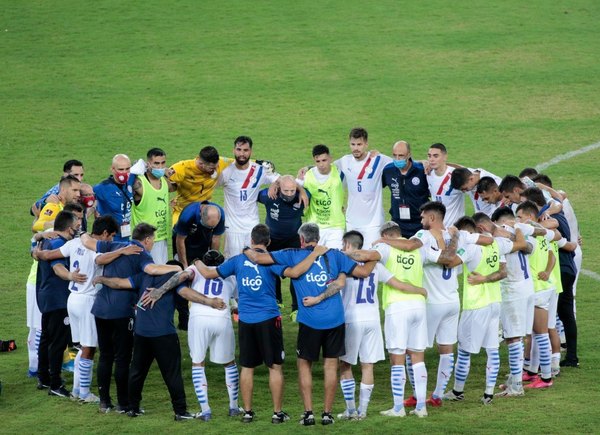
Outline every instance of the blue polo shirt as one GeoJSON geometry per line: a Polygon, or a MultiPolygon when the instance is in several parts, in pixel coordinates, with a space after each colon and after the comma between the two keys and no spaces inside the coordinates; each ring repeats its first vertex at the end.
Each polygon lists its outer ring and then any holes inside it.
{"type": "MultiPolygon", "coordinates": [[[[133,317],[134,313],[133,307],[137,301],[135,292],[124,290],[115,290],[105,285],[104,284],[98,292],[91,312],[97,317],[104,319],[115,319],[129,317],[133,317]]],[[[122,255],[112,262],[104,266],[103,276],[123,278],[128,278],[134,274],[142,273],[148,264],[154,263],[152,258],[148,251],[145,250],[138,255],[122,255]]],[[[97,242],[97,252],[101,253],[113,251],[129,244],[134,244],[144,248],[139,242],[134,240],[130,243],[110,242],[97,242]]]]}
{"type": "MultiPolygon", "coordinates": [[[[171,290],[166,293],[156,302],[152,308],[148,307],[144,310],[137,308],[136,313],[135,327],[134,331],[136,335],[147,337],[155,337],[173,334],[177,334],[173,319],[174,317],[175,304],[174,291],[171,290]]],[[[143,272],[129,277],[129,280],[133,288],[138,290],[138,295],[135,302],[145,293],[148,288],[158,288],[168,281],[175,273],[174,272],[159,276],[153,276],[143,272]]]]}
{"type": "Polygon", "coordinates": [[[190,204],[183,209],[174,228],[175,235],[187,236],[195,232],[201,232],[212,235],[222,235],[225,230],[225,214],[223,209],[217,204],[206,201],[201,202],[195,202],[190,204]],[[212,229],[206,228],[201,224],[200,213],[200,208],[201,204],[205,204],[215,206],[219,208],[221,214],[221,218],[216,227],[212,229]]]}
{"type": "MultiPolygon", "coordinates": [[[[559,249],[559,257],[560,269],[561,273],[565,273],[573,275],[577,274],[576,266],[573,259],[574,257],[574,252],[565,251],[564,249],[559,249]]],[[[559,225],[558,230],[565,239],[570,240],[571,235],[571,231],[567,220],[563,213],[562,212],[550,215],[557,220],[559,225]]]]}
{"type": "Polygon", "coordinates": [[[269,227],[271,239],[280,240],[285,240],[297,236],[297,232],[302,223],[302,218],[304,210],[304,204],[299,201],[299,193],[297,192],[293,201],[289,202],[284,201],[279,195],[274,200],[268,197],[268,187],[259,192],[258,198],[258,202],[264,204],[266,211],[266,217],[265,224],[269,227]]]}
{"type": "Polygon", "coordinates": [[[285,267],[279,266],[264,266],[253,263],[243,254],[239,254],[227,260],[216,269],[218,274],[224,279],[235,274],[237,281],[239,299],[238,304],[239,318],[242,322],[249,323],[258,323],[279,316],[280,314],[276,299],[275,287],[276,277],[283,273],[285,267]]]}
{"type": "MultiPolygon", "coordinates": [[[[318,257],[306,273],[293,281],[298,301],[298,321],[314,329],[328,329],[336,327],[344,323],[344,313],[342,300],[340,292],[311,307],[305,307],[301,300],[307,296],[317,296],[325,291],[329,282],[336,279],[341,272],[349,276],[358,264],[338,250],[330,249],[324,256],[318,257]]],[[[287,249],[279,251],[271,252],[272,257],[276,263],[288,267],[292,267],[304,260],[312,251],[312,247],[298,249],[287,249]]]]}
{"type": "MultiPolygon", "coordinates": [[[[126,185],[116,183],[112,175],[111,176],[97,184],[93,188],[96,199],[96,209],[100,216],[109,215],[114,216],[120,228],[125,223],[131,224],[131,210],[133,202],[133,183],[136,177],[130,176],[126,185]]],[[[130,236],[122,237],[119,229],[119,233],[113,239],[117,242],[130,240],[130,236]]]]}
{"type": "Polygon", "coordinates": [[[400,170],[391,163],[385,166],[382,175],[382,183],[383,187],[389,187],[391,194],[391,206],[389,212],[393,221],[397,223],[400,227],[403,237],[408,238],[412,237],[418,230],[422,229],[419,207],[429,201],[430,194],[427,181],[426,175],[422,164],[411,159],[412,165],[406,174],[402,174],[400,170]],[[409,207],[410,219],[400,219],[400,207],[409,207]]]}
{"type": "MultiPolygon", "coordinates": [[[[69,259],[59,259],[51,261],[39,261],[38,264],[36,282],[36,296],[38,307],[41,313],[47,313],[55,310],[67,308],[67,300],[69,296],[68,281],[62,279],[55,274],[53,267],[58,264],[63,264],[68,271],[69,269],[69,259]]],[[[57,249],[64,245],[67,241],[64,237],[59,237],[54,239],[45,239],[42,243],[41,250],[52,250],[57,249]]]]}

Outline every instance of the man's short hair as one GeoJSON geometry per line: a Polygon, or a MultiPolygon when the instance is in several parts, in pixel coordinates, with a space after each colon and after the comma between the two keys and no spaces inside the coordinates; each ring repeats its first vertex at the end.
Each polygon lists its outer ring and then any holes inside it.
{"type": "Polygon", "coordinates": [[[446,208],[444,204],[438,201],[430,201],[420,206],[419,210],[421,213],[426,212],[430,212],[435,213],[443,220],[445,216],[446,212],[446,208]]]}
{"type": "Polygon", "coordinates": [[[481,177],[477,184],[476,188],[476,192],[480,194],[486,192],[488,192],[494,189],[494,187],[498,187],[497,183],[496,182],[493,178],[488,176],[483,176],[485,177],[481,177]]]}
{"type": "Polygon", "coordinates": [[[526,167],[528,168],[524,168],[519,174],[519,178],[528,177],[530,178],[538,174],[538,171],[534,168],[530,167],[526,167]]]}
{"type": "Polygon", "coordinates": [[[63,210],[59,212],[54,222],[54,231],[65,231],[73,226],[77,219],[74,213],[69,211],[63,210]]]}
{"type": "Polygon", "coordinates": [[[102,235],[106,231],[108,235],[115,234],[119,231],[119,226],[116,220],[113,216],[109,215],[104,215],[95,219],[92,228],[92,234],[97,235],[102,235]]]}
{"type": "Polygon", "coordinates": [[[234,141],[234,147],[238,144],[242,143],[240,144],[247,143],[251,149],[253,145],[253,143],[252,139],[248,136],[245,136],[241,135],[243,136],[238,136],[234,141]]]}
{"type": "Polygon", "coordinates": [[[534,216],[537,216],[539,209],[537,205],[534,202],[527,200],[518,205],[518,206],[516,210],[517,212],[522,211],[525,213],[530,214],[534,216]]]}
{"type": "Polygon", "coordinates": [[[474,221],[471,217],[467,216],[464,216],[460,218],[454,223],[454,226],[459,230],[470,230],[473,232],[477,231],[476,230],[476,225],[474,221]]]}
{"type": "Polygon", "coordinates": [[[468,168],[457,168],[452,171],[451,180],[451,187],[457,190],[461,190],[464,185],[468,182],[469,178],[472,174],[468,168]]]}
{"type": "Polygon", "coordinates": [[[160,148],[151,148],[147,153],[147,159],[150,159],[154,157],[166,156],[166,155],[165,151],[160,148]]]}
{"type": "Polygon", "coordinates": [[[211,249],[204,254],[202,258],[202,261],[205,265],[210,266],[217,266],[223,263],[225,259],[223,255],[217,250],[213,250],[211,249]]]}
{"type": "Polygon", "coordinates": [[[68,211],[73,213],[76,212],[82,213],[84,212],[84,208],[82,204],[75,202],[67,202],[63,208],[63,210],[68,211]]]}
{"type": "Polygon", "coordinates": [[[329,149],[326,145],[322,144],[317,144],[319,145],[314,146],[312,150],[312,156],[315,157],[319,155],[326,154],[330,155],[330,151],[329,149]]]}
{"type": "Polygon", "coordinates": [[[545,174],[538,174],[532,178],[532,181],[542,184],[551,188],[553,187],[552,184],[550,177],[545,174]]]}
{"type": "Polygon", "coordinates": [[[75,166],[79,166],[83,167],[83,163],[82,162],[78,160],[73,159],[65,162],[63,166],[63,172],[67,173],[71,171],[71,169],[75,166]]]}
{"type": "Polygon", "coordinates": [[[486,214],[482,212],[476,212],[472,217],[472,218],[476,225],[477,225],[484,223],[490,223],[492,222],[489,216],[486,214]]]}
{"type": "Polygon", "coordinates": [[[268,246],[270,243],[270,230],[268,226],[264,224],[258,224],[254,226],[251,232],[251,239],[254,245],[261,245],[268,246]]]}
{"type": "Polygon", "coordinates": [[[359,232],[355,230],[353,230],[346,232],[343,236],[343,241],[347,243],[349,245],[356,249],[362,249],[364,243],[364,239],[363,235],[359,232]]]}
{"type": "Polygon", "coordinates": [[[447,150],[445,145],[441,143],[434,143],[429,147],[430,149],[432,148],[440,150],[443,154],[447,154],[447,150]]]}
{"type": "Polygon", "coordinates": [[[491,217],[492,222],[497,222],[504,218],[514,218],[515,216],[511,208],[507,206],[503,206],[496,209],[493,213],[491,217]]]}
{"type": "Polygon", "coordinates": [[[216,148],[212,146],[207,146],[203,148],[199,151],[199,156],[204,162],[209,163],[217,164],[219,161],[219,154],[216,148]]]}
{"type": "Polygon", "coordinates": [[[542,190],[536,187],[531,187],[524,190],[521,194],[521,196],[526,198],[527,200],[531,201],[540,207],[546,206],[546,200],[543,194],[542,190]]]}
{"type": "Polygon", "coordinates": [[[368,142],[368,134],[367,130],[361,127],[356,127],[351,130],[349,134],[349,138],[352,139],[363,139],[368,142]]]}
{"type": "Polygon", "coordinates": [[[526,189],[524,184],[519,177],[512,175],[506,175],[502,180],[499,186],[499,191],[502,193],[506,192],[509,193],[514,192],[515,188],[526,189]]]}
{"type": "Polygon", "coordinates": [[[142,222],[135,227],[132,234],[132,239],[139,241],[142,241],[148,237],[153,236],[157,228],[147,223],[142,222]]]}
{"type": "Polygon", "coordinates": [[[298,230],[298,234],[303,238],[305,243],[318,243],[320,236],[319,232],[319,228],[317,224],[312,222],[307,222],[302,225],[298,230]]]}
{"type": "Polygon", "coordinates": [[[396,222],[392,221],[386,221],[380,228],[380,235],[383,236],[399,237],[402,236],[401,230],[399,226],[396,222]]]}
{"type": "Polygon", "coordinates": [[[68,175],[61,177],[59,184],[59,190],[62,190],[70,187],[75,183],[81,183],[79,179],[72,175],[68,175]]]}

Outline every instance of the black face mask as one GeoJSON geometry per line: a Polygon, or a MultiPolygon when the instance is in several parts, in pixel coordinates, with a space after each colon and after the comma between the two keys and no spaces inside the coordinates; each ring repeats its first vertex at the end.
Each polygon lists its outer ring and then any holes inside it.
{"type": "Polygon", "coordinates": [[[296,197],[296,195],[295,194],[290,196],[291,195],[285,195],[281,193],[280,192],[280,197],[283,201],[288,203],[293,202],[296,197]]]}

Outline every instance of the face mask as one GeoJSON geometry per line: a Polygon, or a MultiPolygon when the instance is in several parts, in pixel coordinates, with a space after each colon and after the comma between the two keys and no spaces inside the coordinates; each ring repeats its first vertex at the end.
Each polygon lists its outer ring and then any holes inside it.
{"type": "Polygon", "coordinates": [[[154,177],[159,178],[163,177],[165,174],[166,169],[164,168],[160,169],[156,168],[152,168],[151,171],[151,173],[154,177]]]}
{"type": "Polygon", "coordinates": [[[285,195],[280,193],[280,196],[283,201],[288,203],[293,202],[296,196],[295,194],[293,195],[285,195]]]}
{"type": "Polygon", "coordinates": [[[92,195],[82,196],[80,199],[81,205],[82,203],[85,207],[89,208],[93,206],[95,201],[95,197],[92,193],[92,195]]]}
{"type": "Polygon", "coordinates": [[[129,178],[129,173],[127,172],[115,172],[114,179],[120,184],[126,184],[129,178]]]}
{"type": "Polygon", "coordinates": [[[405,168],[407,164],[407,160],[405,159],[401,159],[403,160],[393,160],[394,166],[399,169],[401,169],[405,168]]]}

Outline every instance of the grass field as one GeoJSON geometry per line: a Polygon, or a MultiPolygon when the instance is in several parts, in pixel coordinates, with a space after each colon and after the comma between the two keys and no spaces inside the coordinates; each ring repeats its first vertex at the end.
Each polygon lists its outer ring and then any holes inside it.
{"type": "MultiPolygon", "coordinates": [[[[202,146],[213,144],[225,155],[231,155],[232,138],[244,133],[255,139],[254,157],[274,160],[280,173],[294,173],[310,160],[310,148],[317,143],[328,143],[336,157],[348,153],[347,132],[358,124],[369,130],[371,147],[387,153],[396,139],[410,140],[415,158],[423,158],[430,143],[443,141],[449,148],[451,161],[485,168],[503,177],[600,140],[600,3],[591,0],[472,2],[342,1],[300,2],[282,1],[172,2],[3,1],[0,22],[0,148],[4,157],[0,166],[5,176],[0,192],[4,208],[0,222],[2,241],[0,285],[0,339],[15,338],[20,348],[13,354],[0,354],[0,375],[5,389],[0,399],[1,433],[85,431],[91,433],[164,432],[168,430],[221,432],[302,431],[293,421],[280,428],[272,427],[265,369],[257,371],[254,401],[259,420],[249,427],[223,417],[227,402],[221,367],[208,370],[209,394],[215,417],[209,424],[172,422],[170,404],[157,369],[148,378],[143,404],[147,415],[134,421],[118,415],[98,415],[95,408],[47,398],[26,376],[25,280],[29,269],[30,204],[59,179],[64,160],[76,157],[85,163],[85,181],[94,184],[107,175],[113,153],[124,152],[137,159],[150,147],[160,146],[168,152],[168,163],[194,157],[202,146]]],[[[595,317],[600,311],[598,281],[582,275],[578,289],[578,316],[581,369],[565,370],[553,389],[483,407],[477,402],[483,388],[484,358],[475,358],[467,387],[467,402],[430,410],[430,419],[386,420],[377,412],[390,406],[389,367],[380,363],[376,373],[377,384],[367,421],[314,430],[377,432],[394,429],[429,432],[597,433],[599,393],[597,378],[600,355],[595,334],[595,317]]],[[[567,191],[576,210],[584,239],[584,268],[599,273],[600,254],[593,228],[600,202],[592,192],[600,163],[599,149],[552,166],[547,171],[558,188],[567,191]]],[[[285,408],[294,418],[303,411],[296,382],[294,348],[295,324],[286,323],[285,408]]],[[[190,410],[197,407],[191,383],[190,362],[184,347],[184,370],[190,410]]],[[[428,353],[430,385],[434,382],[437,357],[428,353]]],[[[315,370],[315,403],[321,403],[320,369],[315,370]]],[[[342,396],[338,393],[335,412],[343,410],[342,396]]],[[[500,380],[508,369],[503,354],[500,380]]]]}

